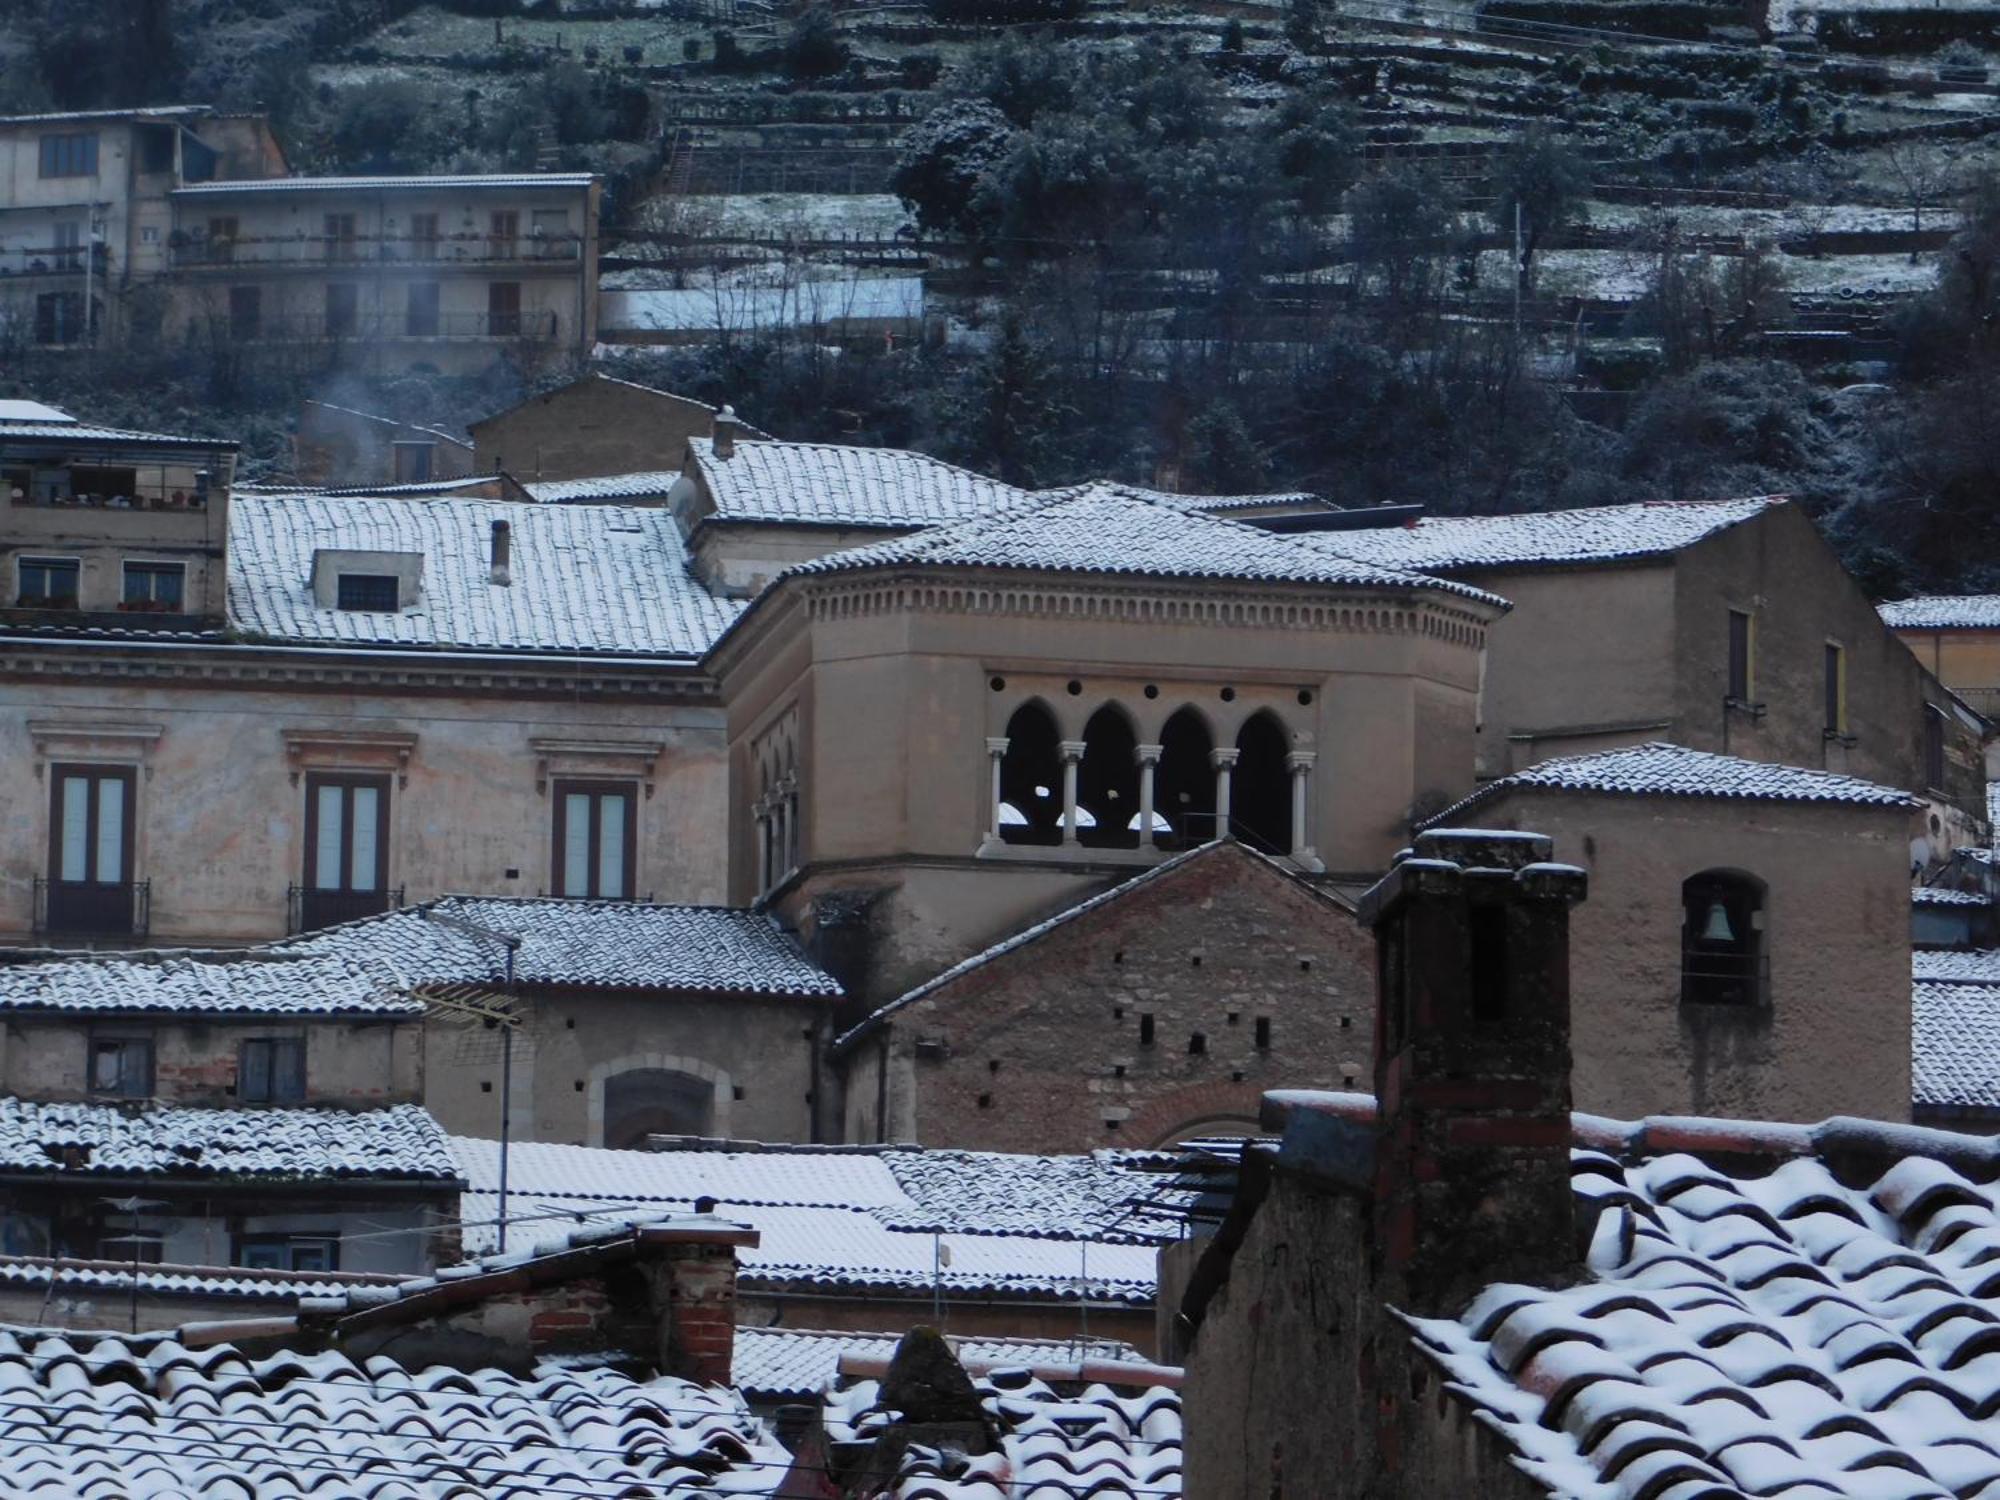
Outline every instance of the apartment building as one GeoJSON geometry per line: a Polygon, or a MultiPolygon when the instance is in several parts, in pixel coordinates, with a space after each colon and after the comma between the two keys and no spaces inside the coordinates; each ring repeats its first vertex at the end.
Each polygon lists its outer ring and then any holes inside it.
{"type": "Polygon", "coordinates": [[[59,348],[157,338],[261,347],[288,346],[347,359],[457,371],[481,368],[508,350],[555,353],[586,350],[595,337],[597,179],[588,173],[304,179],[290,176],[283,152],[262,116],[221,114],[202,105],[0,118],[0,346],[59,348]]]}

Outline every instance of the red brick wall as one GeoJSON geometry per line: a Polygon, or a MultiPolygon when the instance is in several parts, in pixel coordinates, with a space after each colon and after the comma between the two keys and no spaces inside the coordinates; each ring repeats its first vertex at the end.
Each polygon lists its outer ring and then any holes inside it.
{"type": "Polygon", "coordinates": [[[889,1136],[913,1130],[921,1144],[1034,1153],[1152,1145],[1175,1133],[1256,1120],[1259,1095],[1274,1086],[1369,1087],[1374,1005],[1374,946],[1343,907],[1234,845],[1218,847],[1145,886],[978,968],[894,1016],[889,1136]],[[919,1039],[942,1039],[949,1051],[942,1062],[914,1056],[919,1039]],[[1258,1018],[1270,1021],[1270,1046],[1257,1047],[1258,1018]],[[1189,1052],[1195,1032],[1206,1040],[1203,1053],[1189,1052]],[[1152,1042],[1141,1041],[1146,1016],[1152,1019],[1152,1042]]]}

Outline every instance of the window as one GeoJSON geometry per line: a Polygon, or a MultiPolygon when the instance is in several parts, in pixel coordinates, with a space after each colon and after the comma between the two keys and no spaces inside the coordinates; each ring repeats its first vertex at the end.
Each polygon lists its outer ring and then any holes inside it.
{"type": "Polygon", "coordinates": [[[326,214],[323,219],[325,260],[338,262],[350,262],[357,259],[356,218],[353,213],[326,214]]]}
{"type": "Polygon", "coordinates": [[[558,896],[624,900],[632,898],[632,876],[636,853],[635,805],[634,788],[628,783],[558,781],[554,786],[555,811],[553,887],[558,896]]]}
{"type": "Polygon", "coordinates": [[[430,260],[437,258],[439,247],[439,215],[435,213],[419,213],[411,215],[409,236],[413,259],[430,260]]]}
{"type": "Polygon", "coordinates": [[[89,1039],[88,1086],[90,1093],[125,1098],[148,1098],[153,1090],[153,1041],[149,1035],[92,1033],[89,1039]]]}
{"type": "Polygon", "coordinates": [[[1824,730],[1829,737],[1845,734],[1848,728],[1846,663],[1844,650],[1839,644],[1827,642],[1823,652],[1824,699],[1824,730]]]}
{"type": "Polygon", "coordinates": [[[233,261],[235,245],[239,230],[239,220],[234,217],[212,217],[208,222],[208,260],[218,263],[227,263],[233,261]]]}
{"type": "Polygon", "coordinates": [[[520,284],[497,282],[488,285],[488,333],[494,337],[515,336],[522,332],[520,284]]]}
{"type": "Polygon", "coordinates": [[[40,177],[47,178],[96,175],[98,168],[98,136],[94,133],[44,134],[40,139],[40,177]]]}
{"type": "Polygon", "coordinates": [[[234,286],[229,289],[229,319],[232,338],[241,341],[252,341],[261,337],[261,288],[254,286],[234,286]]]}
{"type": "Polygon", "coordinates": [[[84,305],[82,292],[38,293],[35,306],[35,339],[38,344],[51,345],[75,343],[82,339],[84,305]]]}
{"type": "Polygon", "coordinates": [[[534,210],[532,217],[532,235],[536,242],[536,254],[542,258],[555,259],[571,258],[578,252],[571,233],[568,209],[549,210],[534,210]]]}
{"type": "Polygon", "coordinates": [[[183,609],[185,566],[177,563],[127,562],[123,566],[122,606],[129,610],[179,612],[183,609]]]}
{"type": "Polygon", "coordinates": [[[435,282],[411,283],[407,291],[406,318],[406,334],[413,337],[435,337],[439,331],[440,284],[435,282]]]}
{"type": "Polygon", "coordinates": [[[1755,683],[1754,668],[1755,629],[1753,616],[1748,612],[1731,609],[1728,613],[1728,678],[1727,697],[1736,703],[1747,704],[1753,701],[1755,683]]]}
{"type": "Polygon", "coordinates": [[[53,267],[58,270],[80,270],[82,266],[83,225],[78,221],[57,223],[53,228],[53,267]]]}
{"type": "Polygon", "coordinates": [[[305,870],[299,926],[310,931],[338,922],[378,913],[386,908],[386,862],[388,839],[389,787],[387,776],[312,772],[307,778],[305,870]]]}
{"type": "Polygon", "coordinates": [[[130,933],[134,928],[131,883],[135,778],[133,768],[84,765],[59,765],[53,768],[51,791],[48,924],[51,930],[66,932],[130,933]]]}
{"type": "Polygon", "coordinates": [[[1691,877],[1683,884],[1683,915],[1681,996],[1683,1003],[1742,1007],[1760,1004],[1764,998],[1768,969],[1764,951],[1765,885],[1753,876],[1738,871],[1710,870],[1691,877]]]}
{"type": "Polygon", "coordinates": [[[394,575],[340,573],[336,579],[336,607],[343,610],[368,612],[377,611],[393,611],[399,608],[399,579],[394,575]]]}
{"type": "Polygon", "coordinates": [[[325,288],[325,332],[329,338],[352,337],[358,330],[358,287],[351,283],[328,283],[325,288]]]}
{"type": "Polygon", "coordinates": [[[324,1235],[250,1234],[239,1238],[236,1263],[242,1267],[289,1271],[300,1273],[324,1273],[338,1271],[338,1237],[324,1235]]]}
{"type": "Polygon", "coordinates": [[[1926,705],[1924,713],[1924,732],[1923,751],[1926,786],[1933,789],[1943,789],[1946,778],[1945,737],[1945,715],[1934,705],[1926,705]]]}
{"type": "Polygon", "coordinates": [[[501,259],[512,258],[518,253],[516,244],[519,234],[519,213],[512,210],[496,210],[491,212],[489,222],[489,256],[501,259]]]}
{"type": "Polygon", "coordinates": [[[238,1101],[257,1103],[295,1103],[305,1099],[305,1063],[303,1038],[248,1038],[240,1044],[236,1088],[238,1101]]]}
{"type": "Polygon", "coordinates": [[[434,469],[435,443],[424,441],[397,441],[392,445],[395,482],[400,483],[424,483],[432,479],[434,469]]]}
{"type": "Polygon", "coordinates": [[[81,564],[75,559],[22,556],[18,562],[18,582],[17,605],[23,608],[72,609],[77,607],[81,564]]]}

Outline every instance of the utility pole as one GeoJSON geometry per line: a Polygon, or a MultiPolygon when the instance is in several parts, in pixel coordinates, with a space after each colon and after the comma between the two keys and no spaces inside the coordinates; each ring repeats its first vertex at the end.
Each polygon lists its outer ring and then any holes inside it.
{"type": "Polygon", "coordinates": [[[1514,205],[1513,243],[1514,285],[1513,310],[1513,328],[1515,340],[1518,346],[1521,334],[1522,294],[1526,271],[1522,256],[1522,207],[1518,199],[1514,205]]]}

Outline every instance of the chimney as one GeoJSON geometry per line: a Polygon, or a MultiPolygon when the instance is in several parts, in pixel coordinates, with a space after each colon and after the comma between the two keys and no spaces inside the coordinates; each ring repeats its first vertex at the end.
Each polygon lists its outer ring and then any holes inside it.
{"type": "Polygon", "coordinates": [[[505,520],[494,520],[491,527],[490,582],[495,585],[506,586],[511,584],[511,524],[505,520]]]}
{"type": "Polygon", "coordinates": [[[717,458],[727,460],[734,457],[739,421],[731,405],[724,404],[716,414],[713,423],[713,452],[717,458]]]}
{"type": "Polygon", "coordinates": [[[1375,1087],[1378,1110],[1374,1195],[1376,1241],[1391,1300],[1415,1315],[1454,1315],[1476,1289],[1502,1280],[1554,1284],[1572,1275],[1578,1258],[1571,1184],[1569,910],[1586,895],[1585,872],[1553,861],[1551,839],[1528,833],[1457,829],[1422,832],[1360,904],[1360,918],[1377,934],[1378,956],[1375,1087]]]}

